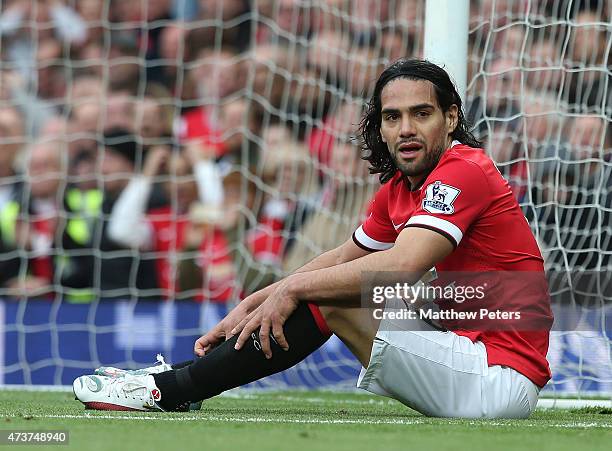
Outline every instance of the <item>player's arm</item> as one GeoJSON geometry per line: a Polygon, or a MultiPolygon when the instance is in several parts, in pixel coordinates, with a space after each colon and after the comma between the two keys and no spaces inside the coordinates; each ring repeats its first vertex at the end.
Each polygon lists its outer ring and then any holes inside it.
{"type": "MultiPolygon", "coordinates": [[[[248,296],[241,302],[219,323],[195,342],[194,351],[197,355],[201,356],[218,344],[224,340],[232,336],[231,330],[253,311],[263,303],[279,286],[285,278],[260,290],[248,296]]],[[[341,245],[318,256],[292,273],[305,273],[322,269],[327,268],[357,259],[369,253],[369,252],[357,246],[351,238],[341,245]]]]}
{"type": "MultiPolygon", "coordinates": [[[[357,246],[351,238],[343,244],[316,257],[312,260],[296,270],[291,274],[305,273],[317,270],[331,267],[354,260],[368,254],[369,252],[357,246]]],[[[239,305],[244,313],[248,314],[264,302],[278,287],[285,279],[282,279],[246,297],[239,305]]]]}
{"type": "Polygon", "coordinates": [[[290,276],[287,281],[287,290],[300,301],[341,305],[340,303],[360,301],[362,273],[366,272],[389,271],[401,272],[406,275],[406,282],[415,283],[429,270],[451,253],[454,249],[454,244],[445,236],[435,231],[423,228],[411,227],[403,230],[398,237],[394,246],[390,249],[366,255],[361,258],[332,267],[290,276]]]}
{"type": "MultiPolygon", "coordinates": [[[[318,256],[293,272],[292,275],[300,273],[305,273],[322,269],[328,268],[358,259],[370,253],[356,245],[351,238],[341,245],[318,256]]],[[[249,313],[263,303],[268,296],[272,294],[285,279],[283,279],[260,290],[252,294],[246,298],[240,303],[249,313]]]]}
{"type": "Polygon", "coordinates": [[[241,331],[235,347],[239,350],[254,330],[260,327],[260,337],[262,350],[268,359],[271,355],[269,336],[271,332],[280,346],[286,350],[289,346],[283,334],[283,324],[295,309],[299,302],[325,303],[337,306],[351,306],[360,301],[362,276],[363,272],[398,271],[406,275],[406,282],[415,283],[432,267],[449,255],[455,248],[454,244],[445,236],[435,231],[423,228],[411,227],[402,231],[391,249],[365,255],[354,260],[330,267],[291,275],[285,279],[260,307],[243,320],[235,329],[241,331]]]}

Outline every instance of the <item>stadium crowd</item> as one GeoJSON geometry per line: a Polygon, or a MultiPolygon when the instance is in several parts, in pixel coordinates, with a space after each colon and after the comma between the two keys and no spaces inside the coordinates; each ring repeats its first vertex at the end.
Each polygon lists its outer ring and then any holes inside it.
{"type": "MultiPolygon", "coordinates": [[[[14,297],[57,297],[77,303],[99,298],[149,298],[236,301],[347,238],[359,223],[375,186],[353,138],[372,82],[387,63],[401,57],[422,56],[424,0],[321,0],[313,3],[294,0],[161,0],[139,1],[95,0],[7,0],[0,2],[0,295],[14,297]]],[[[467,114],[534,225],[549,266],[598,269],[612,265],[612,165],[610,41],[610,4],[604,0],[573,2],[570,12],[558,6],[565,2],[482,0],[472,2],[467,114]]]]}

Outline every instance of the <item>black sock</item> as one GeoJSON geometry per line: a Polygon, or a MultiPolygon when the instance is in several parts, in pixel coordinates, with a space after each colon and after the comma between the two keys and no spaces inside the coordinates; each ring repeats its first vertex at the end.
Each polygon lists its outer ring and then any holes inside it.
{"type": "Polygon", "coordinates": [[[209,354],[193,361],[191,365],[182,368],[153,375],[157,386],[161,390],[162,398],[159,403],[165,410],[174,410],[178,406],[190,401],[195,402],[215,396],[229,389],[241,386],[292,367],[317,349],[331,336],[321,331],[319,324],[307,304],[301,303],[285,324],[283,328],[286,340],[289,344],[289,350],[285,351],[271,338],[272,359],[266,359],[260,348],[258,330],[252,334],[252,339],[247,341],[238,352],[234,348],[238,336],[232,337],[217,347],[209,354]]]}
{"type": "Polygon", "coordinates": [[[175,370],[191,365],[194,361],[195,360],[190,360],[186,361],[177,363],[171,365],[171,368],[175,370]]]}

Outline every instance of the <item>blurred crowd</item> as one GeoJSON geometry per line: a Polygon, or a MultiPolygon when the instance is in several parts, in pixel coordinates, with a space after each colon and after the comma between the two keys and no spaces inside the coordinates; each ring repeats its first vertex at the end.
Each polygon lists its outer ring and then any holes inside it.
{"type": "MultiPolygon", "coordinates": [[[[355,136],[360,117],[376,76],[385,65],[401,57],[422,57],[425,0],[223,0],[4,0],[0,2],[0,296],[58,297],[75,303],[101,298],[191,299],[235,302],[348,238],[359,222],[378,181],[368,173],[355,136]]],[[[551,267],[600,269],[612,266],[612,161],[610,53],[612,38],[610,2],[604,0],[580,1],[472,0],[469,42],[467,115],[523,207],[551,267]]]]}

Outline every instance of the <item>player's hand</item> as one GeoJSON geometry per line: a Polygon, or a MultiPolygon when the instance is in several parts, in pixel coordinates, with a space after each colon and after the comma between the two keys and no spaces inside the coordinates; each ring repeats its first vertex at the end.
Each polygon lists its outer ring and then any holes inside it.
{"type": "Polygon", "coordinates": [[[299,302],[297,298],[291,293],[288,282],[284,281],[276,289],[259,307],[240,322],[232,331],[233,335],[241,331],[234,349],[239,350],[255,331],[259,328],[259,339],[262,351],[269,360],[272,356],[270,340],[270,335],[283,350],[288,350],[289,346],[284,335],[283,328],[284,323],[298,306],[299,302]]]}
{"type": "Polygon", "coordinates": [[[200,357],[211,351],[217,345],[233,336],[232,330],[245,318],[265,301],[272,287],[268,287],[254,293],[247,297],[228,313],[225,318],[209,331],[198,339],[194,345],[194,353],[200,357]]]}
{"type": "Polygon", "coordinates": [[[194,351],[197,356],[203,356],[223,341],[229,339],[232,335],[230,332],[238,323],[250,313],[250,311],[247,307],[248,305],[243,301],[234,308],[228,315],[209,331],[198,339],[196,341],[194,345],[194,351]]]}

